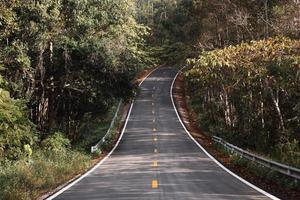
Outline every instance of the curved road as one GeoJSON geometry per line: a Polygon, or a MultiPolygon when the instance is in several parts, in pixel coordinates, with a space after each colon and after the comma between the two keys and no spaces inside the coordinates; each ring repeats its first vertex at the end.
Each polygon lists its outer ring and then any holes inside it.
{"type": "Polygon", "coordinates": [[[168,200],[220,199],[237,200],[246,199],[261,200],[270,198],[255,190],[225,171],[204,153],[187,134],[178,119],[170,97],[170,88],[177,71],[174,67],[162,67],[153,72],[141,85],[141,91],[135,101],[122,139],[118,146],[110,157],[98,167],[77,183],[56,197],[55,199],[81,200],[85,199],[90,200],[105,200],[109,199],[114,200],[159,200],[157,199],[168,200]]]}

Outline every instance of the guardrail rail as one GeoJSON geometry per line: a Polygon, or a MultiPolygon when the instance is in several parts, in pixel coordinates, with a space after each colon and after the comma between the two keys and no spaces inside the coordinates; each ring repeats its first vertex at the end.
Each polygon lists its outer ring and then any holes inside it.
{"type": "Polygon", "coordinates": [[[118,116],[119,111],[122,104],[122,100],[120,100],[116,110],[113,118],[110,124],[110,126],[106,133],[99,142],[95,145],[91,147],[91,153],[93,153],[99,150],[101,147],[113,133],[112,130],[116,122],[116,120],[118,116]]]}
{"type": "Polygon", "coordinates": [[[216,136],[213,136],[213,141],[217,143],[222,145],[225,149],[233,154],[235,154],[254,162],[272,170],[283,174],[295,179],[296,180],[300,180],[300,169],[293,167],[267,159],[244,150],[238,147],[227,142],[221,138],[216,136]]]}

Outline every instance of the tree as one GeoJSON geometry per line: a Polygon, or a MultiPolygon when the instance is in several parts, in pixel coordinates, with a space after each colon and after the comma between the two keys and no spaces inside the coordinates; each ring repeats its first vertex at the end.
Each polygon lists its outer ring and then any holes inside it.
{"type": "Polygon", "coordinates": [[[8,83],[8,88],[12,97],[26,100],[30,113],[30,117],[35,124],[42,138],[58,129],[66,132],[71,139],[76,140],[81,121],[86,114],[98,115],[105,114],[114,102],[120,98],[129,98],[133,93],[134,87],[131,82],[135,75],[147,62],[145,58],[147,54],[144,47],[144,38],[147,34],[147,28],[135,22],[135,1],[127,0],[98,0],[94,1],[76,0],[62,0],[52,1],[30,0],[25,4],[20,1],[1,1],[0,6],[1,13],[0,20],[1,29],[0,34],[1,47],[0,56],[3,67],[2,74],[8,83]]]}

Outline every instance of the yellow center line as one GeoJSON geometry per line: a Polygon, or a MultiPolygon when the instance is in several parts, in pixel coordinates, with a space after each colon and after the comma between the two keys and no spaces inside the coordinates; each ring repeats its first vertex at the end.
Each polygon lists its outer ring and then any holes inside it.
{"type": "Polygon", "coordinates": [[[152,165],[153,167],[157,167],[158,166],[158,162],[155,160],[154,160],[152,165]]]}
{"type": "Polygon", "coordinates": [[[156,180],[152,180],[152,189],[157,189],[158,187],[158,181],[156,180]]]}

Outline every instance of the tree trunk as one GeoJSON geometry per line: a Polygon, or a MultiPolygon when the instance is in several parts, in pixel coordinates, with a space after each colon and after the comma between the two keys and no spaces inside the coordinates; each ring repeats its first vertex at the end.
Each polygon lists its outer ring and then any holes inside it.
{"type": "Polygon", "coordinates": [[[269,17],[268,14],[269,16],[268,11],[268,0],[265,0],[265,39],[269,37],[269,23],[268,25],[269,21],[269,17]]]}
{"type": "Polygon", "coordinates": [[[39,77],[39,86],[40,92],[39,96],[40,96],[38,105],[37,116],[37,123],[40,130],[44,131],[45,117],[45,108],[46,110],[48,106],[47,103],[47,99],[45,99],[44,77],[45,76],[44,61],[43,55],[45,50],[44,49],[44,45],[42,44],[40,44],[38,58],[37,71],[38,71],[37,73],[39,77]]]}
{"type": "Polygon", "coordinates": [[[231,124],[230,109],[230,107],[228,99],[228,95],[224,87],[223,86],[223,90],[220,95],[221,101],[223,102],[224,108],[224,113],[225,121],[226,125],[231,127],[232,122],[231,124]]]}
{"type": "Polygon", "coordinates": [[[53,72],[54,68],[53,59],[53,43],[51,42],[49,43],[50,59],[49,57],[51,70],[52,75],[50,77],[50,88],[48,94],[49,101],[48,104],[48,130],[51,131],[56,125],[55,121],[56,117],[56,113],[57,109],[55,107],[55,94],[54,79],[53,72]]]}
{"type": "Polygon", "coordinates": [[[273,90],[270,86],[269,80],[266,80],[266,82],[268,89],[269,89],[272,101],[275,107],[275,109],[279,118],[280,126],[284,132],[285,130],[285,126],[282,113],[281,114],[281,110],[279,104],[278,89],[277,87],[277,96],[276,98],[273,90]]]}
{"type": "Polygon", "coordinates": [[[264,130],[265,126],[264,112],[264,108],[263,93],[263,84],[261,78],[260,81],[261,88],[260,95],[260,109],[261,121],[262,127],[264,130]]]}

